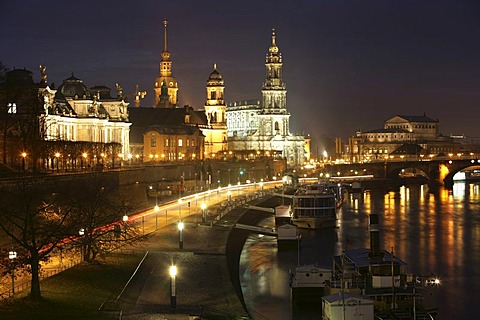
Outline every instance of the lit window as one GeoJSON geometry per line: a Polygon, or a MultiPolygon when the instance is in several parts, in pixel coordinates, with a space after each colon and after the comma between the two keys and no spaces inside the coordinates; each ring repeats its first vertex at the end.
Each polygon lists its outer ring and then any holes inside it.
{"type": "Polygon", "coordinates": [[[8,113],[11,114],[16,114],[17,112],[17,108],[16,103],[8,103],[8,113]]]}
{"type": "Polygon", "coordinates": [[[156,138],[154,133],[152,133],[150,143],[150,147],[156,147],[156,138]]]}
{"type": "Polygon", "coordinates": [[[178,145],[179,147],[183,146],[183,139],[178,139],[178,145]]]}

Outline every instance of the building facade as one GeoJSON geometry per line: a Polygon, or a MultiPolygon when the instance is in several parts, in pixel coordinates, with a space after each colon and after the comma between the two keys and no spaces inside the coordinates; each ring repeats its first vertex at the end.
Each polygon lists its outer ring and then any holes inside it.
{"type": "Polygon", "coordinates": [[[175,161],[187,161],[202,160],[204,152],[204,140],[205,138],[201,132],[197,127],[189,126],[172,127],[158,126],[150,126],[144,134],[144,162],[175,161]]]}
{"type": "Polygon", "coordinates": [[[115,156],[125,159],[129,153],[129,139],[130,125],[128,115],[128,103],[124,100],[121,87],[117,84],[117,97],[111,97],[111,89],[105,86],[96,86],[89,89],[84,85],[82,80],[77,78],[72,76],[64,80],[57,90],[46,87],[42,90],[44,101],[44,112],[41,117],[45,130],[45,140],[54,141],[78,141],[98,143],[121,143],[121,148],[115,156]]]}
{"type": "Polygon", "coordinates": [[[204,108],[207,123],[202,126],[202,131],[205,138],[205,158],[214,158],[217,153],[223,152],[227,151],[227,130],[226,105],[224,95],[224,81],[215,64],[214,69],[209,76],[206,87],[206,96],[207,96],[204,108]]]}
{"type": "Polygon", "coordinates": [[[228,149],[236,153],[253,154],[259,153],[276,157],[285,158],[289,166],[295,166],[303,164],[305,160],[305,140],[303,136],[294,135],[290,133],[289,122],[290,114],[287,109],[286,98],[286,86],[283,80],[282,73],[283,59],[276,42],[276,35],[273,29],[270,45],[265,64],[266,68],[266,79],[262,87],[262,100],[250,100],[235,102],[226,107],[227,121],[228,149]]]}
{"type": "Polygon", "coordinates": [[[167,28],[168,20],[163,20],[164,28],[164,48],[161,57],[159,75],[156,79],[154,85],[155,98],[155,102],[154,106],[162,108],[174,108],[178,106],[178,84],[176,80],[172,74],[172,61],[170,58],[170,54],[167,48],[167,28]],[[166,87],[163,92],[163,99],[162,96],[162,87],[166,87]],[[168,99],[164,99],[166,93],[168,99]]]}
{"type": "Polygon", "coordinates": [[[347,158],[349,162],[379,161],[383,161],[387,159],[402,158],[413,158],[432,157],[444,154],[456,154],[470,151],[462,147],[463,146],[450,137],[439,134],[439,121],[424,115],[419,116],[401,115],[397,115],[385,121],[383,129],[377,129],[363,132],[358,131],[354,137],[350,137],[346,152],[347,158]]]}

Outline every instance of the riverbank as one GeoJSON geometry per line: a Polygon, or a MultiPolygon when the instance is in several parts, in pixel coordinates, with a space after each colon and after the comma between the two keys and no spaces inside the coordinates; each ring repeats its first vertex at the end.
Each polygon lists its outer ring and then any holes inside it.
{"type": "MultiPolygon", "coordinates": [[[[116,276],[116,285],[107,287],[104,283],[105,277],[95,273],[84,276],[85,267],[90,266],[83,263],[42,282],[44,300],[32,309],[24,307],[29,301],[18,298],[9,302],[13,309],[0,312],[1,319],[31,319],[33,314],[35,319],[97,319],[122,313],[122,319],[191,319],[196,316],[200,319],[245,319],[249,318],[244,304],[238,279],[238,260],[248,232],[231,228],[237,222],[254,225],[258,221],[264,218],[265,212],[252,214],[245,208],[237,207],[218,219],[211,218],[212,224],[200,224],[201,218],[200,213],[195,213],[183,219],[185,226],[183,233],[183,249],[179,249],[179,236],[176,223],[171,223],[149,234],[146,241],[126,250],[122,254],[135,251],[137,258],[141,252],[148,254],[132,281],[123,289],[129,278],[116,273],[115,267],[105,273],[116,276]],[[177,308],[171,308],[170,299],[170,278],[167,270],[172,263],[177,264],[178,274],[176,279],[177,293],[177,308]],[[78,305],[80,301],[79,292],[86,291],[92,292],[82,296],[81,307],[67,309],[66,305],[78,305]],[[97,310],[104,301],[108,305],[115,305],[115,310],[97,310]],[[58,297],[70,301],[66,304],[61,302],[58,297]],[[55,285],[46,285],[50,280],[55,285]]],[[[253,200],[252,204],[259,204],[271,198],[271,195],[253,200]]],[[[112,268],[107,264],[101,264],[101,268],[112,268]]]]}

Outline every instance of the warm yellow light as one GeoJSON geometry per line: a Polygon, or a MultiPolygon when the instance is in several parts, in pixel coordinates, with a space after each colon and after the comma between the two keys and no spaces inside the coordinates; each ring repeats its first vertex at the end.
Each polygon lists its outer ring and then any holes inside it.
{"type": "Polygon", "coordinates": [[[153,158],[153,154],[150,154],[149,157],[151,160],[153,158]]]}
{"type": "Polygon", "coordinates": [[[58,153],[55,153],[55,157],[58,157],[56,158],[60,157],[60,153],[56,152],[58,153]]]}
{"type": "Polygon", "coordinates": [[[170,276],[172,277],[176,277],[177,273],[177,267],[173,265],[171,267],[170,265],[169,272],[170,276]]]}
{"type": "Polygon", "coordinates": [[[24,159],[27,155],[27,153],[26,152],[22,152],[21,155],[24,159]]]}
{"type": "Polygon", "coordinates": [[[87,153],[85,152],[81,155],[85,158],[87,158],[87,153]]]}
{"type": "Polygon", "coordinates": [[[201,204],[201,209],[204,210],[207,208],[206,204],[204,203],[201,204]]]}
{"type": "Polygon", "coordinates": [[[127,222],[129,218],[128,215],[125,214],[122,219],[124,222],[127,222]]]}
{"type": "Polygon", "coordinates": [[[155,205],[154,210],[154,211],[158,212],[156,211],[159,211],[159,206],[157,205],[155,205]]]}
{"type": "Polygon", "coordinates": [[[184,224],[181,220],[178,224],[178,228],[181,232],[184,228],[184,224]]]}

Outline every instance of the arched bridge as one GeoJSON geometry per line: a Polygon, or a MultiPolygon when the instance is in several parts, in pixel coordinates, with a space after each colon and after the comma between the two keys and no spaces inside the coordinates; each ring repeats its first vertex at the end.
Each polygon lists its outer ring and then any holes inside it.
{"type": "Polygon", "coordinates": [[[453,185],[453,176],[460,171],[467,169],[471,169],[480,168],[480,159],[464,159],[466,158],[457,159],[407,159],[402,161],[394,160],[390,160],[374,162],[346,164],[325,164],[324,172],[330,174],[330,176],[339,176],[372,175],[377,179],[398,179],[403,169],[413,169],[418,173],[420,173],[428,178],[430,184],[442,184],[448,186],[453,185]]]}

